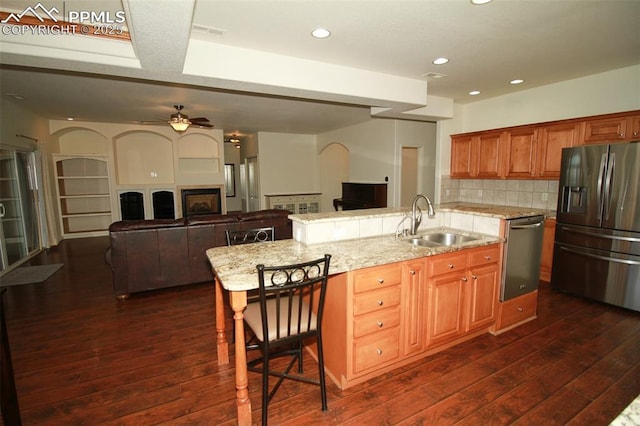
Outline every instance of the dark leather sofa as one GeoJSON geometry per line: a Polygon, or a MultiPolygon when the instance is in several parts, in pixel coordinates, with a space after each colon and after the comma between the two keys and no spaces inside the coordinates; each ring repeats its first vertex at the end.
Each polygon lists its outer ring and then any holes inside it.
{"type": "Polygon", "coordinates": [[[105,257],[112,269],[114,293],[117,298],[125,299],[132,293],[190,284],[211,281],[213,277],[210,264],[205,252],[208,248],[226,245],[226,230],[245,230],[255,228],[275,226],[275,240],[292,238],[292,225],[288,218],[289,212],[282,210],[262,210],[255,212],[221,215],[205,215],[191,216],[185,219],[130,220],[115,222],[109,226],[110,245],[106,252],[105,257]]]}

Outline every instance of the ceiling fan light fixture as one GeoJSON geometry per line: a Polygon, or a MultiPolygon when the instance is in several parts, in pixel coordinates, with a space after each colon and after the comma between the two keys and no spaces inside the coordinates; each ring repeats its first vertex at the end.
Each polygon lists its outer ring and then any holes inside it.
{"type": "Polygon", "coordinates": [[[175,117],[168,121],[168,122],[175,131],[179,132],[183,132],[187,130],[187,129],[191,124],[191,123],[187,118],[183,117],[175,117]]]}

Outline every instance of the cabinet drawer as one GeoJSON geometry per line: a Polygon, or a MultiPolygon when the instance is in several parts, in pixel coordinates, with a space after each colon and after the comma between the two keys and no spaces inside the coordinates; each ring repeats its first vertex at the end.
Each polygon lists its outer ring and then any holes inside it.
{"type": "Polygon", "coordinates": [[[456,271],[464,271],[467,266],[467,254],[455,254],[451,255],[437,256],[428,262],[429,276],[434,276],[456,271]]]}
{"type": "Polygon", "coordinates": [[[499,261],[500,255],[500,250],[499,246],[492,246],[487,248],[477,250],[470,254],[470,266],[480,266],[486,264],[495,263],[499,261]]]}
{"type": "Polygon", "coordinates": [[[354,337],[360,337],[375,332],[377,332],[391,328],[398,327],[400,322],[400,310],[399,305],[393,308],[389,308],[356,317],[354,320],[354,337]]]}
{"type": "Polygon", "coordinates": [[[354,349],[353,370],[355,374],[370,368],[387,362],[399,357],[399,328],[394,328],[357,339],[354,342],[354,349]]]}
{"type": "Polygon", "coordinates": [[[354,293],[360,293],[388,286],[401,284],[401,266],[395,266],[393,267],[379,268],[373,268],[365,271],[359,272],[354,275],[354,293]]]}
{"type": "Polygon", "coordinates": [[[354,299],[353,315],[358,315],[384,309],[391,307],[398,306],[400,302],[400,286],[395,286],[357,295],[354,299]]]}
{"type": "Polygon", "coordinates": [[[501,314],[500,327],[503,328],[535,316],[537,307],[537,291],[534,291],[502,303],[501,310],[501,314]]]}

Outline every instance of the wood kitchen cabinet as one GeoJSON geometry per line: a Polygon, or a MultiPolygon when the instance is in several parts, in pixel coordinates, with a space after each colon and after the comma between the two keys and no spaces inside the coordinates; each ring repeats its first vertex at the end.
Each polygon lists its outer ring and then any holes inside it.
{"type": "Polygon", "coordinates": [[[519,128],[506,132],[506,141],[505,145],[506,151],[505,155],[507,164],[505,177],[509,178],[533,178],[536,173],[536,161],[538,152],[537,148],[538,138],[538,128],[519,128]]]}
{"type": "Polygon", "coordinates": [[[550,282],[552,265],[555,235],[556,220],[552,218],[546,218],[545,221],[543,238],[540,271],[540,280],[550,282]]]}
{"type": "Polygon", "coordinates": [[[584,144],[597,144],[611,142],[626,142],[640,139],[640,115],[636,114],[617,114],[608,117],[595,119],[590,119],[584,122],[584,144]]]}
{"type": "Polygon", "coordinates": [[[542,126],[539,131],[538,150],[536,165],[536,177],[545,178],[559,178],[560,173],[562,148],[577,146],[580,135],[580,124],[573,122],[542,126]]]}
{"type": "Polygon", "coordinates": [[[626,142],[640,140],[640,110],[631,112],[611,114],[580,119],[572,119],[454,135],[451,136],[451,153],[450,176],[454,178],[484,178],[493,179],[497,178],[518,179],[558,179],[560,174],[561,154],[563,148],[586,144],[597,144],[613,142],[626,142]]]}
{"type": "Polygon", "coordinates": [[[440,345],[462,337],[467,333],[492,325],[495,319],[499,278],[500,245],[494,245],[486,247],[436,256],[429,262],[429,296],[428,346],[432,347],[440,345]]]}
{"type": "Polygon", "coordinates": [[[483,333],[489,332],[495,321],[501,243],[492,245],[357,270],[330,276],[326,296],[323,326],[323,336],[326,373],[340,388],[344,389],[483,333]]]}
{"type": "Polygon", "coordinates": [[[500,153],[504,142],[502,131],[492,131],[473,134],[452,136],[451,157],[451,177],[472,177],[495,178],[502,176],[502,165],[500,153]]]}
{"type": "Polygon", "coordinates": [[[426,328],[428,297],[428,288],[426,284],[426,261],[422,259],[418,259],[414,261],[403,262],[402,271],[402,305],[403,309],[402,328],[402,336],[403,354],[408,355],[422,351],[426,345],[426,328]]]}

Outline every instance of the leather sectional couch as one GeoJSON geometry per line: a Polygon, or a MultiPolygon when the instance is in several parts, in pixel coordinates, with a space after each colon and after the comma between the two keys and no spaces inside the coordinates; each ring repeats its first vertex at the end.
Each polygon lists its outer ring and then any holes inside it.
{"type": "Polygon", "coordinates": [[[105,257],[112,269],[114,294],[118,299],[125,299],[132,293],[209,281],[213,280],[211,268],[205,252],[208,248],[226,245],[226,230],[244,230],[263,227],[275,226],[275,240],[292,238],[292,229],[291,222],[288,218],[289,212],[281,210],[263,210],[255,212],[221,215],[201,215],[172,220],[131,220],[115,222],[109,226],[110,245],[107,249],[105,257]]]}

